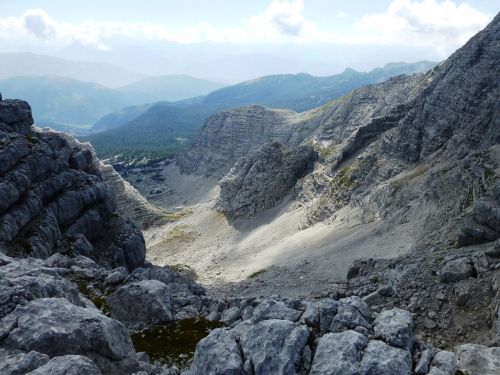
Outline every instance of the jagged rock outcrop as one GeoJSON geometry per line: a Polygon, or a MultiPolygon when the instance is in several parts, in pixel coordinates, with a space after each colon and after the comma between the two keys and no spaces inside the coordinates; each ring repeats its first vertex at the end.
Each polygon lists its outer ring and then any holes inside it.
{"type": "Polygon", "coordinates": [[[271,109],[260,106],[251,106],[228,111],[224,111],[210,117],[205,123],[193,141],[190,147],[176,158],[176,162],[184,173],[192,173],[212,176],[222,178],[241,157],[245,157],[257,151],[266,143],[276,141],[284,145],[291,147],[299,145],[313,130],[314,126],[307,122],[308,114],[298,115],[294,112],[289,110],[283,110],[271,109]]]}
{"type": "MultiPolygon", "coordinates": [[[[271,140],[276,140],[289,149],[294,149],[299,145],[312,145],[319,157],[311,172],[299,179],[293,188],[294,198],[304,210],[304,227],[323,221],[334,221],[338,211],[345,207],[360,208],[363,221],[386,220],[391,227],[407,220],[416,223],[411,233],[416,244],[435,242],[441,244],[455,242],[460,246],[492,241],[500,235],[498,224],[499,200],[497,190],[500,161],[500,105],[498,101],[500,74],[496,67],[500,61],[499,20],[498,15],[491,23],[448,59],[426,74],[394,77],[385,82],[361,88],[320,108],[299,114],[272,110],[257,106],[222,112],[209,118],[188,150],[180,154],[176,161],[183,172],[222,177],[218,207],[229,216],[247,216],[271,207],[280,200],[275,189],[257,190],[252,178],[244,178],[252,163],[251,155],[271,140]],[[243,196],[255,192],[260,195],[259,202],[270,200],[269,204],[255,203],[243,196]]],[[[268,180],[270,185],[280,185],[278,173],[275,178],[268,180]]],[[[292,189],[283,189],[282,198],[292,189]]]]}
{"type": "Polygon", "coordinates": [[[103,181],[111,188],[115,195],[117,203],[117,211],[122,215],[128,217],[142,229],[146,229],[157,224],[163,223],[166,212],[151,204],[128,182],[122,178],[112,165],[101,163],[99,166],[103,181]]]}
{"type": "Polygon", "coordinates": [[[107,185],[102,181],[97,162],[90,145],[80,143],[65,134],[48,131],[40,131],[31,127],[33,121],[29,105],[25,102],[17,100],[0,101],[0,185],[0,242],[11,255],[45,258],[56,252],[83,254],[94,258],[110,267],[125,265],[131,270],[143,264],[145,250],[144,239],[132,222],[117,215],[115,197],[107,185]]]}
{"type": "Polygon", "coordinates": [[[216,206],[218,210],[232,217],[245,216],[247,217],[273,207],[282,200],[285,195],[290,191],[298,180],[311,170],[316,156],[313,147],[308,145],[295,148],[289,150],[277,141],[265,145],[249,157],[240,158],[233,168],[220,182],[220,192],[216,206]]]}

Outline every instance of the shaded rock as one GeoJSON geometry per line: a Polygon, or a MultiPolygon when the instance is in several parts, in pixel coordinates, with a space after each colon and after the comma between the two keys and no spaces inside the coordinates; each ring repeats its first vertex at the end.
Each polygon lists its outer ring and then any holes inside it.
{"type": "Polygon", "coordinates": [[[172,308],[170,295],[165,284],[156,280],[145,280],[128,283],[122,286],[115,292],[106,298],[107,303],[111,311],[111,317],[122,322],[130,328],[139,329],[154,325],[165,323],[172,320],[172,308]]]}
{"type": "Polygon", "coordinates": [[[463,280],[456,285],[454,289],[456,298],[457,298],[457,305],[462,306],[466,306],[471,296],[472,290],[471,286],[467,281],[463,280]]]}
{"type": "MultiPolygon", "coordinates": [[[[369,320],[371,316],[371,311],[367,303],[363,299],[358,296],[352,296],[344,298],[343,298],[338,301],[341,304],[347,305],[352,307],[358,311],[365,319],[369,320]]],[[[383,287],[385,288],[381,288],[381,290],[385,290],[384,295],[388,295],[388,287],[383,287]]],[[[391,291],[393,289],[389,287],[391,291]]]]}
{"type": "Polygon", "coordinates": [[[325,333],[329,331],[334,317],[337,312],[338,308],[338,302],[332,299],[322,299],[317,303],[319,314],[319,318],[320,332],[325,333]]]}
{"type": "Polygon", "coordinates": [[[433,358],[435,351],[434,351],[430,349],[425,349],[420,353],[420,357],[419,357],[414,370],[415,374],[421,375],[426,374],[428,373],[432,358],[433,358]]]}
{"type": "Polygon", "coordinates": [[[471,260],[467,257],[463,257],[445,262],[440,272],[441,281],[446,283],[450,283],[466,279],[473,276],[474,272],[471,260]]]}
{"type": "Polygon", "coordinates": [[[430,368],[428,375],[456,375],[457,365],[457,360],[455,354],[447,351],[439,351],[432,360],[430,368]]]}
{"type": "Polygon", "coordinates": [[[329,329],[332,332],[339,332],[343,331],[347,329],[353,329],[359,326],[367,327],[368,322],[361,314],[357,309],[349,305],[339,302],[336,313],[331,322],[329,329]]]}
{"type": "Polygon", "coordinates": [[[280,202],[293,187],[298,179],[302,177],[310,170],[315,159],[315,154],[312,146],[302,146],[289,150],[277,141],[263,145],[261,149],[247,158],[241,158],[224,178],[219,182],[220,192],[216,205],[217,209],[231,217],[250,216],[273,207],[280,202]]]}
{"type": "Polygon", "coordinates": [[[33,125],[33,120],[31,112],[31,108],[27,102],[20,100],[0,100],[0,130],[10,131],[22,134],[29,134],[31,130],[31,125],[33,125]]]}

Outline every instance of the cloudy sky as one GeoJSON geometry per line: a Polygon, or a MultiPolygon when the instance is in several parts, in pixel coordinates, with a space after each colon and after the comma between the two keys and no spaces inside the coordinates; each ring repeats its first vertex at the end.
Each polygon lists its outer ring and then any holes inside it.
{"type": "MultiPolygon", "coordinates": [[[[265,54],[276,59],[313,62],[317,64],[333,59],[345,50],[347,56],[330,70],[340,69],[343,65],[361,68],[372,68],[369,63],[360,64],[356,57],[371,58],[374,66],[383,62],[425,59],[442,60],[488,23],[500,9],[500,0],[287,0],[258,0],[246,1],[224,0],[133,0],[88,0],[79,2],[62,0],[17,0],[13,1],[0,1],[0,52],[38,52],[67,58],[108,61],[116,63],[123,62],[123,50],[128,49],[133,60],[134,49],[140,48],[144,55],[153,54],[173,62],[171,70],[180,69],[172,46],[177,46],[180,56],[193,64],[214,59],[204,46],[226,58],[247,54],[265,54]],[[330,49],[331,55],[326,54],[324,49],[330,49]],[[367,50],[371,55],[362,54],[367,50]]],[[[303,64],[304,70],[314,70],[314,66],[303,64]]],[[[139,71],[142,65],[138,62],[131,66],[139,71]]],[[[293,64],[293,70],[301,69],[300,64],[293,64]]]]}

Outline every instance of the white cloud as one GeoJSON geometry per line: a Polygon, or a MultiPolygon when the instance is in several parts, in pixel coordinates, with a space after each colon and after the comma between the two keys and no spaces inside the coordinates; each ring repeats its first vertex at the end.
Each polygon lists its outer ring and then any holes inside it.
{"type": "Polygon", "coordinates": [[[266,28],[271,28],[279,35],[285,36],[300,37],[310,25],[303,17],[302,13],[304,6],[303,0],[297,0],[290,2],[286,1],[274,0],[265,11],[263,14],[253,17],[249,24],[250,28],[254,28],[258,29],[260,27],[266,28]]]}
{"type": "MultiPolygon", "coordinates": [[[[19,17],[0,18],[0,41],[29,46],[43,45],[53,47],[68,45],[75,41],[103,50],[109,49],[109,40],[113,37],[127,37],[138,40],[162,40],[189,43],[208,41],[218,42],[301,43],[324,42],[354,44],[377,44],[418,46],[435,49],[444,56],[463,44],[468,38],[487,24],[489,16],[466,4],[448,0],[394,0],[384,12],[364,16],[349,30],[344,30],[342,34],[334,31],[336,25],[332,21],[332,30],[319,30],[316,24],[304,17],[304,0],[273,0],[262,13],[250,17],[238,27],[215,27],[207,23],[202,23],[180,30],[172,30],[167,25],[150,23],[130,23],[89,20],[79,24],[60,22],[51,18],[43,9],[30,9],[19,17]]],[[[332,19],[348,17],[343,11],[332,12],[332,19]]]]}
{"type": "Polygon", "coordinates": [[[393,0],[386,12],[367,15],[363,17],[358,25],[360,29],[370,36],[367,41],[384,44],[402,44],[427,47],[433,48],[444,56],[466,42],[470,37],[483,28],[488,22],[490,17],[465,3],[458,4],[457,2],[449,0],[442,1],[434,0],[393,0]]]}
{"type": "Polygon", "coordinates": [[[46,12],[40,9],[30,9],[21,17],[23,26],[27,32],[34,35],[39,38],[44,39],[50,38],[54,36],[57,32],[57,27],[56,22],[52,20],[46,12]]]}

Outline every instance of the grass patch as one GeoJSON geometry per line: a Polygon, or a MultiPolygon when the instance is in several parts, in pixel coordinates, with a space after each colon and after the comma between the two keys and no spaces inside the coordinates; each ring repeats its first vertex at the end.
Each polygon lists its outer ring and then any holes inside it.
{"type": "Polygon", "coordinates": [[[180,274],[184,277],[189,279],[193,281],[195,281],[199,278],[196,272],[193,268],[188,265],[184,264],[177,264],[171,266],[172,270],[180,274]]]}
{"type": "Polygon", "coordinates": [[[98,292],[92,288],[90,283],[88,283],[83,280],[73,280],[76,284],[81,294],[82,294],[87,298],[92,301],[97,308],[106,316],[110,316],[111,310],[108,305],[106,301],[105,296],[101,291],[98,292]]]}
{"type": "Polygon", "coordinates": [[[185,208],[174,212],[170,212],[163,215],[162,219],[166,222],[174,222],[179,220],[192,214],[193,210],[189,208],[185,208]]]}
{"type": "Polygon", "coordinates": [[[177,225],[168,231],[163,238],[164,241],[170,241],[174,240],[185,241],[193,240],[194,238],[194,231],[191,230],[190,226],[186,225],[177,225]]]}
{"type": "Polygon", "coordinates": [[[262,268],[264,269],[261,269],[252,273],[249,275],[248,275],[247,279],[257,278],[256,277],[263,274],[269,270],[266,268],[262,268]]]}
{"type": "Polygon", "coordinates": [[[182,370],[187,368],[191,363],[197,343],[209,334],[213,329],[222,327],[221,322],[212,322],[202,318],[196,318],[192,319],[188,319],[165,325],[158,326],[135,333],[131,337],[132,341],[137,352],[146,352],[152,360],[171,366],[175,365],[182,370]]]}

